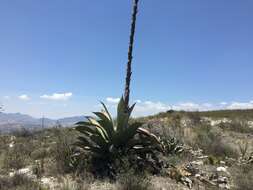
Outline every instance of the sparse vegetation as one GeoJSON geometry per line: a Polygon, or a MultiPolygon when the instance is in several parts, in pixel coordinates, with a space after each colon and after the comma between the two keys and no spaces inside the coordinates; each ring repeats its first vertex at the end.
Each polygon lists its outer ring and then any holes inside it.
{"type": "Polygon", "coordinates": [[[252,190],[253,184],[253,166],[251,165],[243,165],[240,167],[235,168],[233,172],[235,173],[234,178],[236,187],[234,188],[237,190],[252,190]]]}
{"type": "Polygon", "coordinates": [[[56,173],[68,173],[74,170],[74,163],[72,157],[72,156],[74,152],[72,145],[74,142],[74,133],[66,129],[55,128],[56,140],[56,141],[54,144],[53,154],[56,165],[56,169],[57,169],[56,173]]]}
{"type": "Polygon", "coordinates": [[[208,125],[205,125],[201,126],[194,128],[194,130],[196,134],[193,144],[193,147],[200,148],[205,152],[203,153],[210,155],[223,159],[226,157],[230,157],[237,158],[238,156],[238,154],[236,150],[228,144],[227,144],[224,142],[223,141],[221,135],[212,131],[212,127],[208,125]]]}
{"type": "Polygon", "coordinates": [[[0,189],[3,190],[47,190],[47,189],[43,187],[36,182],[30,179],[26,176],[19,174],[17,174],[12,177],[0,177],[0,189]]]}
{"type": "Polygon", "coordinates": [[[80,183],[79,183],[65,179],[62,184],[60,188],[60,190],[88,190],[90,189],[90,185],[89,184],[84,182],[84,181],[80,183]]]}
{"type": "MultiPolygon", "coordinates": [[[[126,189],[137,188],[158,189],[160,183],[150,180],[155,178],[154,174],[165,180],[171,180],[170,184],[164,183],[163,187],[174,189],[178,185],[174,179],[175,176],[171,177],[172,171],[177,171],[178,174],[177,179],[179,183],[183,183],[184,177],[189,171],[193,175],[206,167],[209,170],[200,172],[210,172],[214,168],[213,175],[217,175],[215,169],[223,162],[226,164],[233,179],[228,182],[233,183],[237,189],[246,189],[251,186],[251,168],[250,161],[252,149],[252,144],[249,137],[250,133],[242,133],[233,131],[233,136],[230,135],[231,130],[224,130],[217,126],[211,126],[206,122],[196,119],[195,122],[187,119],[195,117],[180,116],[174,113],[167,118],[141,118],[143,123],[142,127],[149,130],[157,136],[165,149],[164,153],[155,152],[155,154],[142,154],[134,152],[131,148],[126,148],[126,155],[119,151],[119,155],[110,166],[110,170],[99,170],[100,165],[93,165],[104,163],[99,159],[94,159],[92,152],[85,150],[83,155],[76,163],[72,156],[76,149],[73,144],[81,133],[71,128],[58,128],[46,129],[42,131],[37,131],[28,136],[19,135],[15,136],[9,135],[0,135],[1,144],[0,149],[0,168],[1,184],[12,190],[17,189],[28,189],[25,184],[29,183],[31,187],[40,189],[47,188],[47,185],[39,186],[39,181],[47,176],[55,178],[59,185],[57,190],[66,189],[88,189],[95,186],[101,190],[104,186],[108,186],[112,189],[126,189]],[[34,176],[31,183],[26,181],[13,184],[14,178],[9,177],[9,173],[16,171],[22,168],[31,168],[31,171],[34,176]],[[207,155],[206,160],[195,160],[202,155],[207,155]],[[199,165],[197,169],[188,164],[195,162],[199,165]],[[185,171],[179,168],[183,166],[191,167],[185,171]],[[99,177],[103,176],[104,180],[110,178],[110,181],[105,182],[99,177]],[[41,160],[44,160],[44,169],[41,168],[41,160]],[[243,173],[244,177],[237,176],[238,172],[243,173]],[[237,133],[241,139],[240,144],[237,138],[237,133]],[[132,179],[125,178],[130,175],[132,179]],[[69,179],[61,181],[62,178],[69,179]],[[187,122],[182,122],[182,120],[187,120],[187,122]],[[180,150],[181,154],[176,150],[180,150]]],[[[128,123],[132,125],[141,119],[131,119],[128,123]]],[[[136,133],[133,139],[138,141],[140,134],[136,133]]],[[[117,124],[117,120],[113,120],[113,125],[117,124]]],[[[196,184],[197,179],[192,177],[196,184]]],[[[200,180],[198,183],[203,186],[200,180]]],[[[210,184],[206,189],[211,188],[210,184]]]]}
{"type": "MultiPolygon", "coordinates": [[[[253,188],[253,137],[253,110],[227,110],[200,112],[188,112],[171,110],[151,116],[139,118],[130,118],[135,106],[130,104],[130,88],[132,72],[132,65],[135,31],[139,0],[133,0],[133,6],[125,81],[124,94],[118,103],[116,118],[112,117],[106,106],[102,103],[103,110],[99,112],[94,112],[95,117],[86,117],[85,121],[79,122],[68,128],[59,127],[44,129],[44,118],[41,120],[43,129],[34,131],[18,125],[18,130],[8,129],[9,134],[5,135],[0,133],[0,190],[80,190],[97,189],[134,190],[195,189],[227,189],[234,188],[238,190],[249,190],[253,188]]],[[[54,93],[53,96],[45,95],[40,97],[55,100],[66,100],[71,97],[72,93],[60,94],[54,93]]],[[[28,95],[23,95],[23,100],[29,100],[28,95]]],[[[0,113],[3,107],[0,106],[0,113]]]]}
{"type": "Polygon", "coordinates": [[[137,176],[132,174],[128,175],[124,174],[126,175],[121,176],[121,177],[118,182],[116,190],[155,190],[152,184],[151,184],[149,179],[142,176],[137,176]]]}
{"type": "Polygon", "coordinates": [[[18,144],[11,149],[7,149],[4,154],[4,167],[8,169],[20,169],[26,166],[28,158],[27,156],[27,152],[25,151],[24,150],[24,145],[20,144],[18,144]]]}
{"type": "Polygon", "coordinates": [[[231,122],[227,123],[229,122],[223,123],[225,122],[220,123],[219,125],[222,129],[232,131],[239,133],[244,133],[253,134],[253,128],[250,127],[247,120],[243,119],[238,119],[238,118],[236,119],[232,119],[231,122]]]}

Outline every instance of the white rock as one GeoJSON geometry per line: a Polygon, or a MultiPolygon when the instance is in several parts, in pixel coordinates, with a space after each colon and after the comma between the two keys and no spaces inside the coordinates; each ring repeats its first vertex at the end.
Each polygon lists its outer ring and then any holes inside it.
{"type": "Polygon", "coordinates": [[[231,174],[227,171],[227,167],[219,166],[221,167],[217,167],[216,170],[218,172],[223,172],[229,175],[231,174]]]}
{"type": "Polygon", "coordinates": [[[13,177],[15,174],[15,172],[10,172],[9,175],[9,177],[13,177]]]}
{"type": "Polygon", "coordinates": [[[49,187],[49,189],[55,189],[55,188],[57,185],[57,179],[53,177],[42,177],[40,181],[41,181],[42,185],[49,187]]]}
{"type": "Polygon", "coordinates": [[[14,142],[11,142],[9,145],[10,148],[13,148],[14,146],[14,142]]]}
{"type": "Polygon", "coordinates": [[[208,158],[208,156],[204,156],[206,155],[198,157],[198,159],[204,159],[208,158]]]}
{"type": "Polygon", "coordinates": [[[227,172],[227,169],[224,167],[218,167],[217,166],[216,171],[221,172],[227,172]]]}
{"type": "Polygon", "coordinates": [[[218,184],[219,188],[224,189],[230,189],[230,186],[227,184],[219,184],[219,186],[218,184]]]}
{"type": "Polygon", "coordinates": [[[220,184],[227,184],[228,180],[228,179],[229,178],[225,177],[220,176],[217,180],[217,183],[220,184]]]}
{"type": "Polygon", "coordinates": [[[253,121],[248,121],[249,128],[253,128],[253,121]]]}
{"type": "Polygon", "coordinates": [[[21,174],[25,174],[32,173],[31,169],[29,168],[21,168],[23,169],[19,169],[17,173],[21,174]]]}
{"type": "Polygon", "coordinates": [[[194,165],[203,165],[205,163],[202,161],[192,161],[191,163],[194,165]]]}
{"type": "Polygon", "coordinates": [[[46,177],[42,177],[41,180],[42,183],[45,184],[50,184],[51,183],[51,179],[46,177]]]}
{"type": "Polygon", "coordinates": [[[220,161],[220,164],[225,165],[227,163],[224,161],[220,161]]]}

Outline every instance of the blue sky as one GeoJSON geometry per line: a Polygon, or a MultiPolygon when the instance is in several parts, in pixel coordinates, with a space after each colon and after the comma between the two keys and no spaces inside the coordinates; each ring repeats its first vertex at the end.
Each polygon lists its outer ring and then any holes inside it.
{"type": "MultiPolygon", "coordinates": [[[[1,68],[0,81],[0,101],[4,106],[6,112],[22,112],[38,117],[42,115],[54,118],[74,115],[87,114],[99,108],[98,101],[103,100],[113,109],[117,100],[123,93],[125,69],[127,54],[131,7],[131,1],[108,0],[104,1],[94,0],[77,0],[73,1],[53,0],[1,0],[0,5],[0,64],[1,68]]],[[[253,15],[253,0],[247,0],[190,0],[173,1],[163,0],[141,0],[136,33],[136,43],[134,51],[132,90],[131,99],[138,102],[135,115],[146,115],[165,110],[171,107],[178,109],[202,109],[235,108],[253,108],[253,74],[253,27],[252,23],[253,15]]]]}

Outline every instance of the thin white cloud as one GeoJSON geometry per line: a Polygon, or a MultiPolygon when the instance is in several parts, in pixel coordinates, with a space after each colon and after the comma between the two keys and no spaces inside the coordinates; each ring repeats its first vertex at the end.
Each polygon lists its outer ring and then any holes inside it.
{"type": "Polygon", "coordinates": [[[114,104],[119,102],[120,100],[120,98],[107,97],[106,100],[108,103],[113,103],[114,104]]]}
{"type": "Polygon", "coordinates": [[[233,102],[229,105],[225,108],[227,109],[253,109],[253,102],[251,101],[249,102],[233,102]]]}
{"type": "Polygon", "coordinates": [[[9,100],[10,98],[10,96],[3,96],[4,99],[9,100]]]}
{"type": "Polygon", "coordinates": [[[137,103],[135,107],[133,115],[136,116],[143,116],[150,115],[161,112],[164,112],[171,109],[171,106],[165,104],[161,102],[146,101],[144,102],[140,101],[136,101],[137,103]]]}
{"type": "Polygon", "coordinates": [[[210,103],[205,103],[201,105],[203,106],[201,107],[207,108],[205,109],[211,108],[214,106],[210,103]]]}
{"type": "Polygon", "coordinates": [[[220,105],[224,106],[228,104],[227,102],[221,102],[220,105]]]}
{"type": "Polygon", "coordinates": [[[174,105],[173,105],[172,109],[175,110],[179,110],[192,111],[196,111],[200,109],[201,107],[201,105],[191,102],[184,102],[186,103],[182,103],[174,105]]]}
{"type": "Polygon", "coordinates": [[[70,92],[66,92],[68,93],[54,93],[51,95],[47,95],[47,94],[40,96],[40,98],[50,100],[56,100],[65,101],[71,98],[73,94],[70,92]]]}
{"type": "MultiPolygon", "coordinates": [[[[158,101],[154,102],[149,100],[150,101],[135,100],[136,104],[133,114],[133,116],[137,117],[138,116],[143,116],[152,115],[160,112],[164,112],[173,109],[173,110],[184,111],[206,111],[224,109],[253,109],[253,101],[245,102],[235,102],[229,103],[224,101],[216,104],[212,104],[207,102],[205,103],[185,102],[174,104],[172,105],[158,101]]],[[[112,111],[116,108],[116,104],[119,102],[120,98],[115,98],[109,97],[105,99],[109,105],[108,106],[112,111]]]]}
{"type": "Polygon", "coordinates": [[[21,100],[26,101],[30,100],[30,97],[28,95],[24,94],[17,97],[21,100]]]}

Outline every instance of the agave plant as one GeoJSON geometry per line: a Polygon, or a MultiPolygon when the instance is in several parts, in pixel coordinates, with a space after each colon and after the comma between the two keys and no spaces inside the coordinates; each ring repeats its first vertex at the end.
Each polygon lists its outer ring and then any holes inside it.
{"type": "Polygon", "coordinates": [[[117,112],[116,123],[112,118],[105,105],[101,101],[104,110],[100,112],[94,112],[96,117],[87,117],[87,121],[77,123],[76,130],[81,133],[75,145],[79,147],[79,152],[75,154],[75,158],[81,158],[87,151],[91,153],[92,157],[98,160],[97,164],[103,163],[107,164],[119,159],[120,160],[123,156],[131,153],[132,154],[138,155],[137,157],[145,160],[146,155],[154,156],[154,150],[163,151],[163,147],[159,140],[156,136],[145,129],[141,128],[142,123],[130,123],[129,120],[135,105],[129,106],[130,86],[132,70],[131,69],[134,40],[136,20],[138,9],[138,4],[139,0],[133,0],[133,7],[129,46],[125,88],[124,98],[122,97],[118,105],[117,112]]]}
{"type": "Polygon", "coordinates": [[[131,113],[134,107],[134,104],[130,107],[126,113],[126,106],[125,102],[122,97],[118,105],[116,123],[112,118],[105,105],[102,103],[104,110],[100,112],[94,112],[97,118],[91,117],[87,117],[87,121],[80,122],[76,124],[76,130],[82,134],[78,137],[78,141],[74,144],[79,147],[79,154],[86,152],[91,152],[93,156],[103,159],[110,160],[118,158],[123,154],[127,154],[131,149],[137,152],[151,152],[153,149],[162,151],[162,147],[159,140],[156,136],[145,129],[141,128],[142,123],[134,123],[130,124],[129,121],[131,113]]]}
{"type": "Polygon", "coordinates": [[[184,150],[183,146],[180,142],[180,141],[175,138],[165,138],[161,140],[161,144],[163,145],[165,152],[165,154],[169,155],[172,154],[181,154],[184,150]]]}

